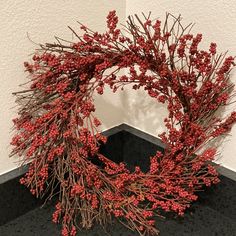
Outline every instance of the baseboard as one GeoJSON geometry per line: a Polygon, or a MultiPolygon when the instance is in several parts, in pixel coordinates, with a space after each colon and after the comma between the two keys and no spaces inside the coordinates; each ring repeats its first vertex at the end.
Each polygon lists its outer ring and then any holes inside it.
{"type": "Polygon", "coordinates": [[[28,168],[28,167],[27,163],[26,165],[21,166],[14,169],[1,175],[0,176],[0,184],[2,184],[12,179],[17,178],[17,177],[22,175],[27,172],[28,168]]]}
{"type": "MultiPolygon", "coordinates": [[[[134,135],[136,138],[136,143],[138,139],[145,140],[144,144],[143,142],[142,144],[146,146],[149,145],[155,145],[160,148],[164,150],[164,146],[160,139],[156,137],[142,131],[129,125],[123,123],[117,126],[111,128],[103,132],[104,136],[110,137],[120,132],[127,132],[130,134],[134,135]]],[[[28,168],[28,165],[26,164],[1,175],[0,176],[0,184],[2,184],[10,180],[18,177],[22,175],[27,172],[28,168]]],[[[223,166],[217,166],[217,168],[220,174],[235,181],[236,181],[236,172],[227,168],[223,166]]]]}

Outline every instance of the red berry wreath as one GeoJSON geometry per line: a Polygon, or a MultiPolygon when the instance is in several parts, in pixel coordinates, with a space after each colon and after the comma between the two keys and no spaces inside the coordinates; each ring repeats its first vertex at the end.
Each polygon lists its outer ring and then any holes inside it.
{"type": "Polygon", "coordinates": [[[31,193],[39,197],[46,196],[48,200],[56,193],[59,199],[53,217],[54,222],[62,221],[62,235],[76,235],[76,231],[81,228],[90,228],[95,222],[104,225],[114,216],[122,223],[132,230],[136,230],[140,235],[159,234],[153,217],[169,211],[182,215],[191,202],[197,199],[196,192],[205,185],[209,186],[218,182],[217,172],[210,162],[216,155],[216,149],[210,145],[212,141],[228,132],[236,120],[236,112],[232,112],[227,118],[221,118],[216,111],[228,104],[233,94],[233,85],[229,79],[229,73],[234,65],[234,58],[216,54],[216,43],[211,43],[208,51],[198,49],[202,38],[201,34],[193,35],[189,33],[192,25],[183,26],[180,18],[167,14],[163,26],[159,20],[153,21],[145,15],[142,21],[137,15],[129,17],[122,31],[117,28],[118,18],[112,10],[107,17],[107,31],[103,33],[94,32],[82,24],[83,36],[79,36],[74,30],[70,28],[77,37],[77,42],[71,42],[57,38],[57,43],[45,44],[34,54],[32,63],[24,63],[30,79],[30,88],[15,93],[20,109],[14,122],[17,133],[12,140],[13,149],[12,154],[23,156],[23,160],[30,163],[29,170],[20,182],[30,188],[31,193]],[[150,170],[144,174],[138,166],[133,172],[129,171],[124,163],[116,163],[99,153],[99,145],[107,140],[97,129],[101,122],[93,115],[94,110],[93,93],[103,94],[104,87],[110,87],[114,92],[128,84],[132,84],[135,90],[142,88],[157,102],[167,103],[169,114],[164,121],[168,131],[159,135],[165,145],[164,153],[157,152],[155,156],[150,157],[150,170]],[[94,157],[99,158],[104,167],[97,166],[90,160],[94,157]],[[119,70],[127,67],[128,73],[124,75],[118,75],[119,70]]]}

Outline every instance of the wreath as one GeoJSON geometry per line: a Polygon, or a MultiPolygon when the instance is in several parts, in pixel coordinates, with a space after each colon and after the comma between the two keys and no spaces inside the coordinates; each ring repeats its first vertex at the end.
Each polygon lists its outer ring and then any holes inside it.
{"type": "Polygon", "coordinates": [[[22,163],[29,163],[29,170],[19,182],[27,186],[33,195],[50,200],[55,194],[58,198],[53,215],[53,222],[62,222],[62,236],[75,236],[77,231],[82,228],[91,228],[94,223],[105,225],[115,218],[132,230],[136,231],[141,235],[158,235],[159,231],[155,225],[155,216],[161,216],[166,212],[173,212],[182,215],[192,202],[197,200],[197,192],[203,188],[219,182],[217,171],[211,161],[218,155],[212,141],[226,134],[236,120],[236,111],[224,118],[218,114],[219,109],[230,103],[234,94],[233,85],[229,79],[230,70],[235,66],[234,58],[225,54],[216,54],[216,43],[211,43],[208,51],[198,48],[202,38],[201,34],[194,35],[190,33],[193,24],[184,26],[180,18],[167,13],[163,24],[158,20],[151,20],[150,15],[141,18],[137,15],[130,16],[121,30],[117,28],[118,19],[114,10],[107,15],[107,29],[105,33],[98,33],[79,23],[84,33],[80,36],[69,27],[77,39],[75,43],[56,37],[56,42],[43,44],[34,54],[30,63],[25,62],[25,67],[29,75],[29,87],[22,91],[14,93],[19,106],[18,117],[13,120],[16,133],[12,139],[12,154],[22,156],[22,163]],[[94,115],[95,108],[93,98],[94,93],[103,94],[104,88],[109,87],[115,92],[129,84],[136,90],[143,88],[155,102],[166,103],[169,114],[164,120],[166,131],[159,135],[165,146],[164,153],[158,152],[150,158],[149,170],[145,173],[137,165],[134,171],[130,171],[124,163],[116,163],[100,153],[99,146],[107,141],[98,128],[101,123],[94,115]],[[121,69],[126,69],[128,73],[121,75],[121,69]],[[100,165],[95,164],[94,159],[100,160],[100,165]]]}

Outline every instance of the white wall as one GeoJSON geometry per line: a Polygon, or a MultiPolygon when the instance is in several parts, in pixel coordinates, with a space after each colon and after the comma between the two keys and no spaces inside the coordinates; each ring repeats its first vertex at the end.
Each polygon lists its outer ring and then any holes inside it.
{"type": "MultiPolygon", "coordinates": [[[[236,53],[236,0],[217,0],[219,1],[211,0],[180,0],[176,1],[172,0],[151,0],[147,1],[139,0],[127,0],[126,9],[126,16],[142,12],[147,13],[152,10],[152,17],[163,20],[167,11],[175,15],[181,14],[184,19],[183,22],[187,24],[193,22],[197,24],[194,27],[193,32],[198,33],[198,32],[203,33],[203,47],[207,47],[210,42],[216,42],[218,46],[218,50],[223,52],[227,50],[234,56],[236,53]]],[[[166,108],[157,104],[142,91],[131,91],[129,90],[125,92],[126,105],[125,122],[146,132],[155,135],[163,130],[163,123],[162,121],[166,114],[166,108]]],[[[226,139],[221,149],[222,157],[217,161],[224,166],[236,172],[236,127],[234,127],[229,138],[226,139]]],[[[232,81],[236,82],[236,72],[232,76],[232,81]]],[[[227,112],[233,109],[233,107],[227,108],[227,112]]],[[[236,111],[236,106],[234,108],[236,111]]]]}
{"type": "MultiPolygon", "coordinates": [[[[26,81],[26,74],[24,73],[23,62],[31,58],[29,56],[37,46],[31,43],[27,37],[27,31],[32,40],[38,43],[50,42],[54,41],[54,36],[56,35],[66,39],[72,40],[72,34],[67,27],[68,24],[75,29],[79,29],[79,25],[75,22],[78,20],[99,31],[104,31],[106,24],[106,16],[111,9],[115,9],[123,22],[125,18],[125,0],[101,0],[97,1],[91,0],[72,0],[68,1],[64,0],[51,1],[45,0],[9,0],[5,1],[1,0],[0,9],[0,175],[13,169],[17,166],[17,158],[9,158],[8,156],[11,149],[9,145],[10,141],[10,129],[12,125],[11,120],[15,116],[16,110],[10,108],[14,106],[14,98],[11,93],[20,89],[18,85],[26,81]]],[[[120,94],[112,94],[112,100],[110,95],[107,91],[104,96],[99,97],[96,101],[99,116],[103,122],[103,130],[121,123],[122,117],[122,108],[120,94]]]]}
{"type": "MultiPolygon", "coordinates": [[[[200,0],[196,1],[186,0],[181,0],[175,1],[171,0],[150,0],[146,1],[142,0],[101,0],[97,1],[93,0],[59,0],[55,1],[37,0],[9,0],[5,1],[1,0],[0,19],[0,76],[0,175],[17,167],[17,158],[9,158],[8,155],[11,149],[9,145],[10,139],[10,129],[12,125],[11,120],[15,116],[16,110],[10,108],[14,106],[14,97],[10,94],[14,91],[19,90],[18,84],[23,83],[26,79],[26,74],[24,73],[23,62],[29,59],[29,54],[32,53],[36,46],[29,41],[27,37],[27,32],[29,33],[32,40],[39,43],[46,42],[52,42],[55,35],[72,40],[72,35],[66,26],[69,25],[75,28],[79,28],[75,20],[79,20],[83,22],[96,30],[101,31],[105,29],[105,18],[108,12],[113,9],[117,11],[121,21],[125,21],[125,15],[152,11],[153,17],[159,17],[162,19],[167,11],[177,15],[181,13],[187,23],[196,21],[195,32],[202,32],[207,42],[216,41],[221,51],[229,50],[232,54],[236,55],[236,43],[235,39],[236,31],[236,6],[235,1],[221,0],[200,0]]],[[[140,91],[138,92],[127,88],[124,93],[116,94],[106,91],[104,95],[96,98],[97,113],[103,123],[103,130],[119,124],[125,122],[146,132],[155,135],[162,131],[163,125],[162,121],[166,114],[165,106],[157,104],[149,97],[140,91]]],[[[224,143],[222,153],[223,157],[220,161],[224,166],[236,171],[236,144],[236,126],[231,133],[230,141],[224,143]]],[[[232,79],[236,82],[236,72],[232,79]]]]}

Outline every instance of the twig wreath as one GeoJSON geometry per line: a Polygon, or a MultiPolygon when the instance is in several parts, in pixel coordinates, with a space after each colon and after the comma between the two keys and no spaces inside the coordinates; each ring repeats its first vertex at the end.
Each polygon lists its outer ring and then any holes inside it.
{"type": "Polygon", "coordinates": [[[77,231],[82,228],[90,229],[95,222],[105,226],[114,216],[123,224],[142,235],[158,235],[159,231],[155,226],[154,217],[170,211],[182,215],[191,202],[197,199],[196,192],[219,181],[217,172],[211,162],[216,156],[216,149],[209,144],[213,140],[227,133],[236,120],[236,112],[232,112],[228,117],[223,118],[216,114],[220,107],[227,105],[234,94],[233,85],[229,79],[229,74],[234,65],[234,58],[225,54],[216,55],[216,43],[211,43],[208,51],[198,49],[202,34],[193,35],[189,33],[193,25],[182,26],[181,18],[167,14],[164,24],[157,20],[150,20],[150,15],[141,19],[136,15],[129,17],[122,31],[117,28],[118,19],[114,10],[107,15],[107,31],[100,34],[81,24],[81,28],[84,32],[81,37],[69,27],[77,38],[78,42],[70,42],[56,37],[57,43],[41,45],[40,50],[36,51],[30,63],[25,63],[26,70],[29,74],[30,89],[14,93],[20,107],[18,115],[14,122],[17,133],[12,140],[13,149],[12,155],[18,154],[23,157],[23,162],[30,162],[29,170],[20,182],[30,188],[31,193],[37,197],[45,197],[50,200],[55,194],[59,197],[53,217],[53,222],[62,222],[62,236],[75,236],[77,231]],[[142,88],[157,102],[167,103],[169,115],[164,121],[167,131],[159,135],[165,146],[164,153],[157,152],[155,156],[150,157],[150,170],[144,174],[138,165],[132,173],[124,163],[115,163],[99,152],[99,146],[107,140],[97,129],[101,122],[94,116],[95,108],[93,100],[93,93],[103,94],[104,87],[108,85],[114,92],[128,84],[132,84],[135,90],[142,88]],[[103,163],[101,166],[95,165],[92,160],[96,157],[103,163]],[[124,75],[117,74],[125,67],[129,72],[124,75]]]}

